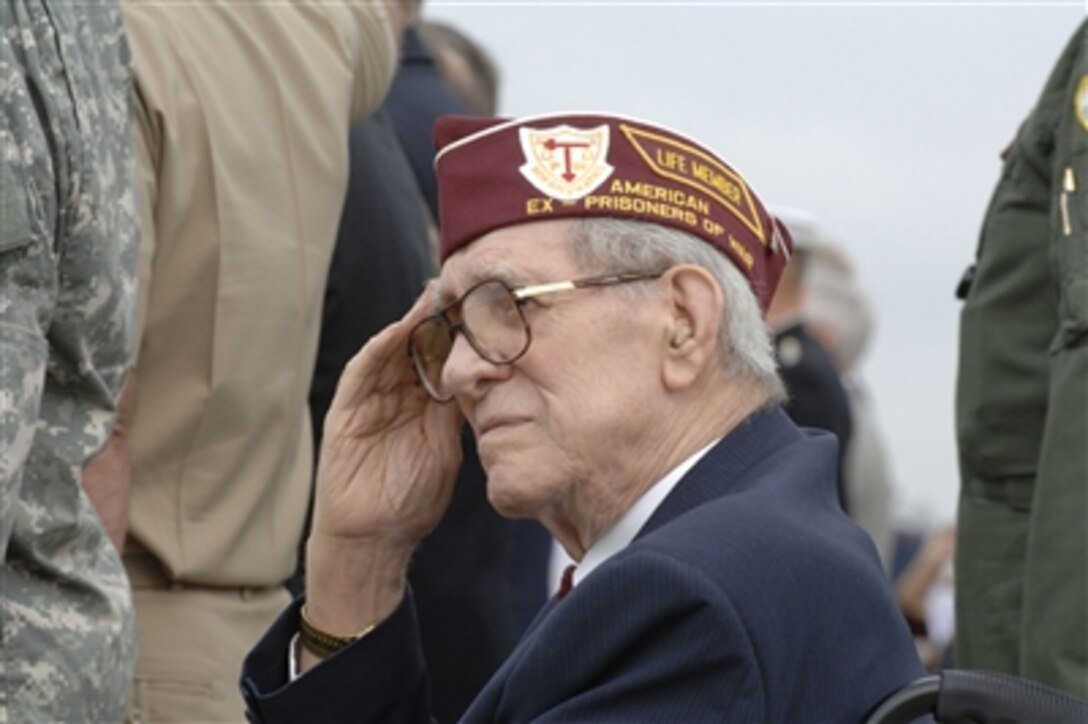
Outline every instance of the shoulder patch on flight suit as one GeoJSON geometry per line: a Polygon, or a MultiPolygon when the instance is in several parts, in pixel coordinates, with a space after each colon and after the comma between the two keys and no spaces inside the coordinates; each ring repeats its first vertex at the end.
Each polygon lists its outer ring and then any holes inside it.
{"type": "Polygon", "coordinates": [[[1075,92],[1073,97],[1074,109],[1078,120],[1083,129],[1088,130],[1088,73],[1080,78],[1075,92]]]}

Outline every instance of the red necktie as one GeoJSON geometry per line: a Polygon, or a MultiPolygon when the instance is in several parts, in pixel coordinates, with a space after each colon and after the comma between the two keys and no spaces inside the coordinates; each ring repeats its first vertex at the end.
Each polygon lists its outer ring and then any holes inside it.
{"type": "Polygon", "coordinates": [[[567,566],[563,573],[558,591],[557,590],[556,596],[557,600],[561,600],[573,589],[573,576],[576,566],[577,565],[572,564],[567,566]]]}

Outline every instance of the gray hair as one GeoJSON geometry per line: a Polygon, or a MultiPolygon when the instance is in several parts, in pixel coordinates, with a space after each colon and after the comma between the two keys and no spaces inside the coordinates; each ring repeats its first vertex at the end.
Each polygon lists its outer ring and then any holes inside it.
{"type": "MultiPolygon", "coordinates": [[[[663,271],[677,264],[692,264],[706,269],[717,282],[724,296],[724,317],[718,340],[719,356],[726,374],[731,379],[748,382],[761,387],[772,401],[781,402],[786,398],[783,384],[778,376],[771,342],[756,298],[748,282],[726,255],[702,239],[680,230],[648,222],[595,217],[572,221],[570,248],[575,261],[588,272],[663,271]]],[[[618,293],[645,294],[646,286],[637,284],[617,287],[618,293]]]]}

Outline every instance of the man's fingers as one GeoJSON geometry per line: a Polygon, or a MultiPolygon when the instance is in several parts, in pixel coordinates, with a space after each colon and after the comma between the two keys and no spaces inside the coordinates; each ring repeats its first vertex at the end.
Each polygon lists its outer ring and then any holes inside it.
{"type": "Polygon", "coordinates": [[[447,458],[452,456],[459,457],[461,453],[460,444],[460,432],[464,419],[457,405],[432,403],[428,408],[425,414],[427,418],[427,425],[432,429],[441,431],[441,440],[451,447],[450,449],[441,451],[441,456],[447,458]]]}
{"type": "Polygon", "coordinates": [[[432,282],[405,316],[400,320],[390,325],[369,340],[349,362],[342,373],[332,407],[353,407],[363,398],[378,391],[391,391],[402,385],[416,385],[417,382],[408,353],[408,338],[413,327],[428,314],[431,308],[430,293],[432,282]]]}

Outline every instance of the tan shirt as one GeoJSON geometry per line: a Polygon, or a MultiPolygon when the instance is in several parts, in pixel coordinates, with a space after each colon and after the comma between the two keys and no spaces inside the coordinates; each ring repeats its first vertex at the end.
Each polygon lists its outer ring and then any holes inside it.
{"type": "Polygon", "coordinates": [[[139,311],[143,325],[136,367],[137,393],[130,437],[133,465],[130,540],[154,553],[173,579],[208,585],[263,586],[279,584],[293,571],[310,488],[312,457],[307,397],[315,357],[324,286],[346,187],[349,128],[378,107],[397,63],[393,34],[381,2],[312,3],[193,0],[171,3],[132,1],[123,6],[137,77],[137,151],[144,198],[139,311]]]}

